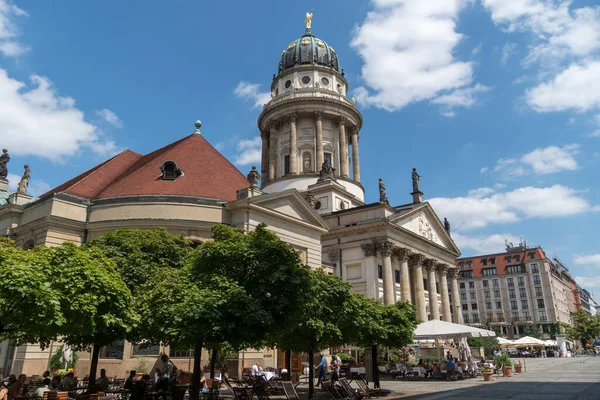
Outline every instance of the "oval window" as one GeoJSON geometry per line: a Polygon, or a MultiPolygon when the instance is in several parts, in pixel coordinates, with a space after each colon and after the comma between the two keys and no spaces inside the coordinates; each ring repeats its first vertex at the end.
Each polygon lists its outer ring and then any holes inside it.
{"type": "Polygon", "coordinates": [[[309,84],[311,82],[311,78],[308,76],[303,76],[301,80],[303,84],[309,84]]]}
{"type": "Polygon", "coordinates": [[[321,82],[324,86],[328,86],[329,85],[329,81],[328,78],[324,77],[321,78],[321,82]]]}
{"type": "Polygon", "coordinates": [[[320,201],[317,201],[314,206],[315,210],[319,210],[320,209],[322,205],[320,201]]]}
{"type": "Polygon", "coordinates": [[[287,80],[285,83],[285,87],[286,89],[290,87],[292,83],[292,81],[291,80],[287,80]]]}

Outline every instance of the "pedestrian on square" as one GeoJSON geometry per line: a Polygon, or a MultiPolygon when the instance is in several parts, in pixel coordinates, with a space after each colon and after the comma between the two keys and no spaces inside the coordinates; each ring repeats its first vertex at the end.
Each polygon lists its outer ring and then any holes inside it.
{"type": "Polygon", "coordinates": [[[135,382],[132,387],[131,392],[130,400],[144,400],[145,398],[146,391],[150,377],[148,374],[144,374],[140,380],[135,382]]]}
{"type": "Polygon", "coordinates": [[[319,364],[316,368],[319,372],[319,373],[317,385],[318,387],[325,378],[326,378],[327,362],[323,352],[320,352],[321,360],[319,364]]]}
{"type": "Polygon", "coordinates": [[[341,358],[339,357],[335,354],[333,354],[330,366],[332,373],[331,377],[331,381],[334,385],[336,381],[339,381],[339,376],[341,365],[341,358]]]}
{"type": "Polygon", "coordinates": [[[127,390],[132,390],[134,383],[135,378],[137,373],[136,370],[131,370],[129,376],[126,380],[124,384],[124,389],[127,390]]]}

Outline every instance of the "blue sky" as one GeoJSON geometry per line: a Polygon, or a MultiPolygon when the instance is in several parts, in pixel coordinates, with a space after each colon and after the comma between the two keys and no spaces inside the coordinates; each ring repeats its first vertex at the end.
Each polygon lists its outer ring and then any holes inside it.
{"type": "Polygon", "coordinates": [[[343,0],[292,2],[271,1],[251,2],[134,1],[124,2],[16,2],[0,0],[0,146],[10,149],[11,185],[16,185],[24,163],[31,164],[33,192],[41,193],[126,148],[145,153],[192,133],[195,119],[203,120],[202,133],[244,172],[259,161],[257,119],[282,50],[304,32],[304,12],[313,11],[313,33],[335,47],[365,121],[361,134],[361,173],[368,203],[377,200],[377,179],[382,176],[393,205],[410,202],[410,168],[417,167],[426,199],[431,200],[441,218],[448,217],[453,227],[453,236],[465,255],[503,250],[504,240],[541,245],[550,257],[559,257],[585,287],[600,292],[600,252],[597,228],[600,222],[600,8],[595,1],[509,0],[343,0]]]}

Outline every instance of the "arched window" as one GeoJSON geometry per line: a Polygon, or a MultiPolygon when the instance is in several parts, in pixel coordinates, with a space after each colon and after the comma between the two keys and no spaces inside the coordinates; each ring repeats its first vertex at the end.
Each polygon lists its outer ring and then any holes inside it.
{"type": "Polygon", "coordinates": [[[161,174],[160,178],[163,180],[176,180],[178,177],[183,175],[183,171],[178,168],[177,164],[173,161],[165,161],[161,167],[161,174]]]}

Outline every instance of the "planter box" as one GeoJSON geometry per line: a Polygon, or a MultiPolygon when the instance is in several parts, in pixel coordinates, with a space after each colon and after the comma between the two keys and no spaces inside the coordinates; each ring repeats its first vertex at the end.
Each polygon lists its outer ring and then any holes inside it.
{"type": "Polygon", "coordinates": [[[522,367],[523,369],[522,365],[515,365],[515,372],[518,373],[522,373],[522,367]]]}
{"type": "Polygon", "coordinates": [[[494,374],[490,373],[485,373],[487,374],[483,374],[484,380],[485,381],[492,381],[492,375],[494,374]]]}
{"type": "Polygon", "coordinates": [[[505,366],[503,369],[504,376],[508,377],[512,377],[512,374],[513,370],[511,365],[511,367],[505,366]]]}

